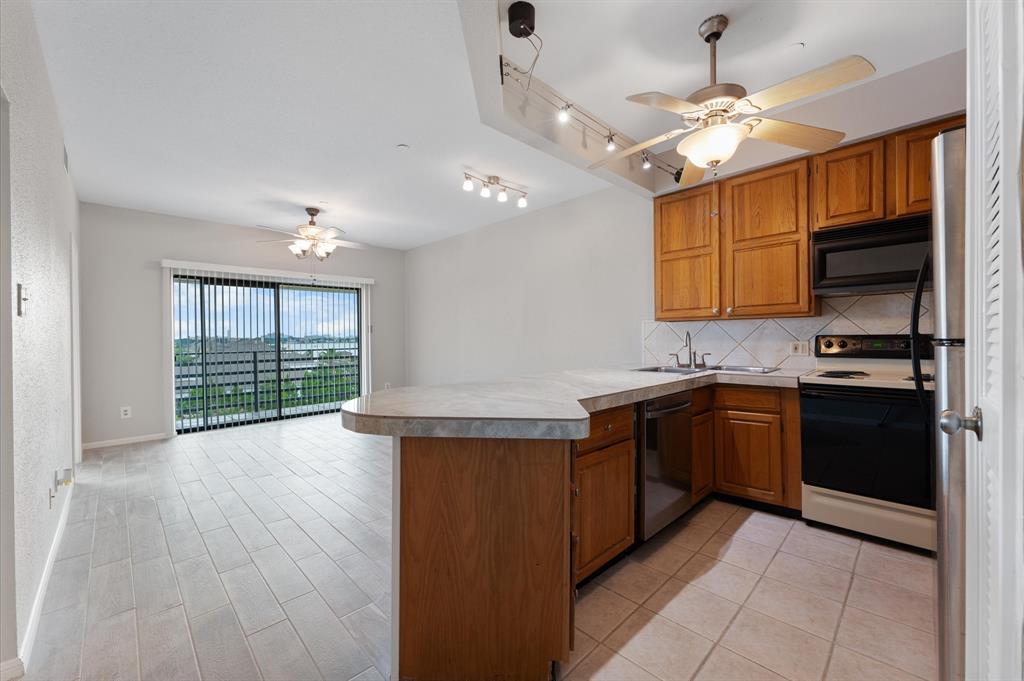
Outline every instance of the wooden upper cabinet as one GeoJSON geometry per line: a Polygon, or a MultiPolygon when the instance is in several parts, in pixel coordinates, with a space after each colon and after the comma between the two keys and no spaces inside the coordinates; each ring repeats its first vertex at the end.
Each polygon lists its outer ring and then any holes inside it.
{"type": "Polygon", "coordinates": [[[708,185],[655,200],[654,226],[656,319],[672,320],[718,317],[720,305],[720,268],[718,201],[717,188],[713,185],[708,185]]]}
{"type": "Polygon", "coordinates": [[[715,449],[714,488],[725,493],[775,504],[783,504],[784,494],[781,416],[774,414],[719,409],[715,411],[715,449]]]}
{"type": "Polygon", "coordinates": [[[799,160],[723,181],[721,209],[723,240],[722,249],[723,271],[722,297],[724,318],[811,315],[815,311],[810,286],[808,209],[808,166],[806,160],[799,160]]]}
{"type": "Polygon", "coordinates": [[[812,190],[813,229],[819,229],[882,219],[886,216],[885,193],[885,146],[883,138],[840,148],[814,157],[812,190]]]}
{"type": "Polygon", "coordinates": [[[887,165],[889,192],[887,203],[887,216],[893,218],[931,211],[931,148],[933,140],[942,130],[964,124],[964,116],[918,128],[887,137],[887,165]]]}

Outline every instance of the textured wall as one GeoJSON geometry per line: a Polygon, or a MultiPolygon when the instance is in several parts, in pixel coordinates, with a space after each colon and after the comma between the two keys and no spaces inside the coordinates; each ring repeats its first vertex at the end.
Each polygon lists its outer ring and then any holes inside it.
{"type": "Polygon", "coordinates": [[[27,315],[13,320],[13,336],[15,544],[18,637],[21,642],[67,492],[62,492],[50,508],[48,494],[56,467],[69,466],[72,460],[72,368],[71,364],[70,239],[77,230],[78,204],[72,184],[64,169],[62,133],[29,2],[21,0],[5,0],[0,7],[0,82],[10,102],[12,265],[12,280],[28,285],[27,315]]]}
{"type": "MultiPolygon", "coordinates": [[[[682,353],[680,359],[685,362],[683,339],[686,332],[690,332],[693,349],[699,353],[709,352],[707,363],[749,366],[777,366],[785,368],[814,368],[814,355],[790,355],[790,343],[797,340],[808,342],[812,354],[814,336],[820,334],[908,334],[912,301],[911,294],[896,293],[822,299],[820,316],[810,317],[713,321],[673,322],[645,321],[642,325],[642,361],[645,365],[668,364],[671,360],[669,353],[682,353]]],[[[932,325],[930,294],[924,294],[921,332],[931,333],[932,325]]]]}
{"type": "MultiPolygon", "coordinates": [[[[171,391],[170,377],[163,372],[163,357],[169,342],[163,335],[162,258],[309,273],[310,261],[297,261],[282,244],[262,244],[258,241],[275,238],[272,233],[255,229],[85,203],[81,205],[80,278],[81,282],[83,442],[88,443],[167,432],[164,396],[171,391]],[[133,418],[121,420],[118,411],[123,404],[133,407],[133,418]]],[[[402,251],[374,248],[363,250],[338,249],[325,263],[317,263],[318,273],[374,278],[377,282],[372,288],[372,376],[375,390],[389,382],[396,386],[405,383],[404,348],[404,263],[402,251]]]]}

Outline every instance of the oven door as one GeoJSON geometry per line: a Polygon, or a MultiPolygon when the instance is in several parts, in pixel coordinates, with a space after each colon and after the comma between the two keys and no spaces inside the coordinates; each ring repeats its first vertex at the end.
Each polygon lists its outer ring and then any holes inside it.
{"type": "Polygon", "coordinates": [[[872,498],[934,510],[934,437],[927,427],[926,410],[931,410],[932,394],[928,393],[928,404],[923,408],[914,390],[867,388],[802,384],[800,390],[802,454],[802,479],[805,484],[872,498]]]}
{"type": "Polygon", "coordinates": [[[871,292],[890,292],[914,290],[923,256],[930,250],[930,218],[925,215],[868,225],[822,230],[813,233],[811,248],[813,293],[823,296],[871,292]]]}

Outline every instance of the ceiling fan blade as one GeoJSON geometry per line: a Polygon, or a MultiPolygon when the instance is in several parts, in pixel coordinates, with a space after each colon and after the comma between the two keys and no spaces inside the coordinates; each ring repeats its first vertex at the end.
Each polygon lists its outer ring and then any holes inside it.
{"type": "Polygon", "coordinates": [[[260,240],[255,243],[266,244],[292,243],[298,238],[291,238],[293,239],[270,240],[260,240]]]}
{"type": "Polygon", "coordinates": [[[684,187],[699,183],[703,180],[706,169],[686,160],[683,169],[679,182],[679,187],[684,187]]]}
{"type": "Polygon", "coordinates": [[[610,155],[588,166],[588,169],[594,169],[612,161],[627,157],[638,152],[664,141],[672,139],[686,132],[686,129],[676,129],[632,146],[610,155]]]}
{"type": "Polygon", "coordinates": [[[367,249],[366,245],[352,241],[336,239],[326,239],[321,242],[327,243],[346,248],[357,249],[367,249]]]}
{"type": "Polygon", "coordinates": [[[271,227],[264,225],[254,225],[254,227],[265,230],[270,231],[277,232],[283,234],[289,235],[294,239],[298,238],[302,238],[293,232],[277,228],[271,227]]]}
{"type": "Polygon", "coordinates": [[[763,118],[754,118],[743,121],[744,124],[753,125],[748,137],[785,145],[816,152],[822,152],[833,148],[843,140],[845,133],[838,131],[802,124],[785,121],[763,118]]]}
{"type": "Polygon", "coordinates": [[[693,103],[661,92],[654,91],[631,95],[625,98],[629,101],[664,110],[677,114],[693,113],[703,111],[701,106],[693,103]]]}
{"type": "Polygon", "coordinates": [[[769,109],[819,93],[869,76],[875,72],[874,66],[866,59],[858,55],[851,55],[772,86],[746,97],[746,101],[761,111],[769,109]]]}

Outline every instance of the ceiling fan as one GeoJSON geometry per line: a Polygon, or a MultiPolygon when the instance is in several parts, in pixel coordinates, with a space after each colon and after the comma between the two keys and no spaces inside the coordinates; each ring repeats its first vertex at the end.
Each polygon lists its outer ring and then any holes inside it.
{"type": "Polygon", "coordinates": [[[636,153],[662,142],[689,133],[677,146],[677,152],[685,158],[684,166],[675,176],[681,187],[701,182],[707,167],[717,171],[718,166],[731,158],[740,144],[748,137],[818,152],[827,150],[837,145],[845,136],[844,132],[762,117],[761,112],[864,78],[875,72],[874,66],[862,56],[852,55],[749,95],[740,84],[717,82],[716,45],[728,25],[728,18],[717,14],[703,21],[697,33],[710,45],[710,85],[696,91],[683,100],[661,92],[647,92],[629,96],[627,100],[678,114],[683,126],[623,150],[591,165],[590,169],[636,153]]]}
{"type": "Polygon", "coordinates": [[[316,224],[316,218],[321,210],[315,207],[307,207],[305,210],[309,217],[308,223],[299,225],[291,232],[262,225],[256,225],[260,228],[288,235],[288,239],[263,241],[259,243],[289,243],[288,249],[300,260],[312,255],[321,261],[325,261],[338,246],[346,248],[361,249],[367,248],[361,243],[334,238],[345,232],[341,229],[333,227],[322,227],[316,224]]]}

